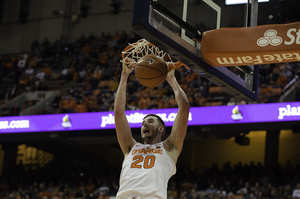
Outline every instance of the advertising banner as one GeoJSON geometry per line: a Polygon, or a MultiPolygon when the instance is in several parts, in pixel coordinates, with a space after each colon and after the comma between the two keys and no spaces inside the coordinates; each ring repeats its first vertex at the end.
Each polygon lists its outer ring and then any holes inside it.
{"type": "MultiPolygon", "coordinates": [[[[215,125],[226,124],[249,123],[287,122],[288,121],[300,121],[300,102],[291,102],[287,103],[254,104],[248,105],[225,106],[203,107],[191,107],[188,122],[189,126],[196,125],[215,125]]],[[[91,113],[74,113],[62,114],[40,115],[20,116],[4,117],[0,117],[0,133],[15,133],[38,132],[64,131],[87,130],[115,129],[113,112],[93,112],[91,113]]],[[[167,126],[172,126],[174,122],[178,109],[161,109],[141,110],[125,111],[126,115],[131,128],[140,128],[144,116],[151,113],[159,115],[164,121],[167,126]]]]}
{"type": "Polygon", "coordinates": [[[204,32],[201,43],[201,52],[206,61],[213,66],[232,66],[255,65],[289,62],[295,62],[300,61],[300,22],[294,22],[296,23],[282,24],[264,25],[242,28],[223,28],[204,32]]]}

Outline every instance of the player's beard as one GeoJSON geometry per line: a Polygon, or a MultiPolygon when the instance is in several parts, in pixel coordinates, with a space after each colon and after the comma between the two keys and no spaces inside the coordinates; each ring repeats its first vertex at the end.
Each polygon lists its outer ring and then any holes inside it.
{"type": "Polygon", "coordinates": [[[149,135],[149,136],[144,134],[143,138],[142,138],[144,142],[149,143],[151,143],[154,139],[155,138],[156,138],[158,134],[158,129],[160,128],[156,127],[156,129],[152,131],[151,130],[151,135],[149,135]]]}

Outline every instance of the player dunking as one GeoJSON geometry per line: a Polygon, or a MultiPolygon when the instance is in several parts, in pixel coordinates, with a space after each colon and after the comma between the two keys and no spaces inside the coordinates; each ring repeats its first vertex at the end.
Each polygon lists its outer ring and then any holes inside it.
{"type": "Polygon", "coordinates": [[[115,96],[114,111],[115,125],[117,134],[117,138],[124,156],[124,160],[120,177],[120,182],[119,190],[117,194],[117,199],[151,199],[156,198],[167,199],[167,185],[169,180],[176,172],[176,165],[177,159],[181,152],[183,146],[183,142],[186,135],[188,120],[190,106],[186,95],[179,85],[174,74],[175,70],[171,70],[168,74],[166,79],[173,90],[178,107],[178,111],[170,134],[166,140],[162,141],[162,136],[166,129],[163,121],[156,115],[151,114],[146,116],[142,123],[141,134],[144,144],[136,142],[133,137],[130,127],[125,114],[126,90],[127,80],[134,67],[123,62],[123,67],[119,86],[115,96]]]}

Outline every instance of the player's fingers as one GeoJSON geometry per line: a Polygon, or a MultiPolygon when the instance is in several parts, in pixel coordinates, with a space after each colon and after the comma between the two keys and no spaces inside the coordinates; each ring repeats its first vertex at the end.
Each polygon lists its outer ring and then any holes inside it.
{"type": "Polygon", "coordinates": [[[130,68],[134,68],[135,66],[134,59],[129,58],[125,57],[127,58],[124,58],[124,63],[126,63],[127,67],[130,68]]]}
{"type": "Polygon", "coordinates": [[[168,69],[169,69],[173,67],[173,63],[171,62],[166,62],[168,69]]]}
{"type": "Polygon", "coordinates": [[[167,62],[168,70],[169,71],[170,71],[176,68],[174,63],[172,62],[167,62]]]}
{"type": "Polygon", "coordinates": [[[167,62],[168,70],[169,71],[173,70],[177,68],[178,68],[176,64],[176,63],[171,62],[167,62]]]}

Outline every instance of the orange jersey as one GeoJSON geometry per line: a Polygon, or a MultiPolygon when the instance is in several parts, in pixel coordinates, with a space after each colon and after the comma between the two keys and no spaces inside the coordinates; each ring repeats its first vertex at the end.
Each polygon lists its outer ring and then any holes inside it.
{"type": "Polygon", "coordinates": [[[120,179],[120,187],[116,199],[130,198],[154,198],[167,199],[167,187],[169,179],[176,173],[176,167],[174,162],[171,158],[167,153],[163,146],[162,142],[152,145],[145,145],[140,143],[136,143],[132,148],[130,152],[124,160],[123,162],[121,174],[120,179]]]}

